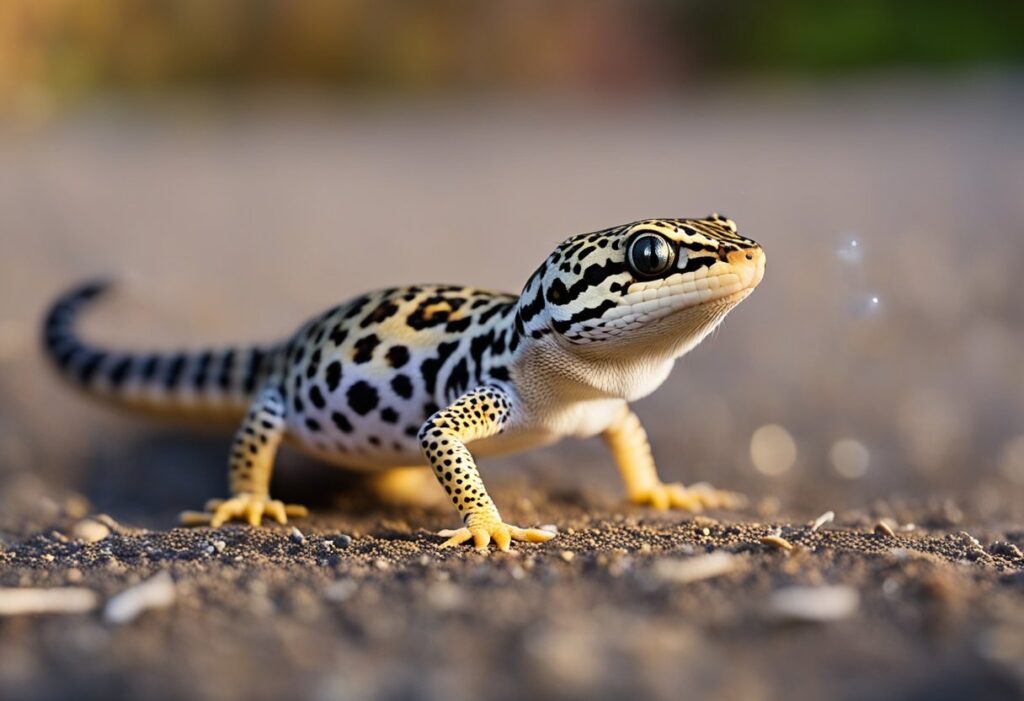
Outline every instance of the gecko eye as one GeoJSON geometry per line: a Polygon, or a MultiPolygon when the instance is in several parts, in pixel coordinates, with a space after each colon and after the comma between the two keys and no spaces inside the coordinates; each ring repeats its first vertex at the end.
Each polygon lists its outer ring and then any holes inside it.
{"type": "Polygon", "coordinates": [[[641,232],[634,236],[627,249],[627,262],[634,275],[639,278],[650,278],[659,276],[668,270],[672,265],[675,255],[674,246],[660,234],[649,232],[641,232]]]}

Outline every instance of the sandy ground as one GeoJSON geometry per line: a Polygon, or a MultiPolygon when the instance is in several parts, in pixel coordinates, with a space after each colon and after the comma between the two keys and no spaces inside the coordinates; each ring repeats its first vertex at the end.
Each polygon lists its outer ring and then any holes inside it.
{"type": "Polygon", "coordinates": [[[827,88],[769,86],[680,98],[592,104],[520,101],[355,104],[319,101],[215,109],[206,104],[107,104],[36,129],[6,129],[0,143],[0,587],[83,587],[98,594],[95,610],[79,614],[0,616],[0,699],[113,698],[531,698],[900,699],[1021,698],[1024,690],[1024,372],[1024,311],[1016,276],[1024,257],[1024,93],[1016,76],[967,75],[940,82],[905,79],[827,88]],[[598,441],[576,441],[528,454],[487,461],[483,472],[505,516],[525,523],[557,525],[557,540],[504,555],[438,551],[432,532],[455,524],[447,509],[381,505],[340,474],[284,453],[274,486],[276,495],[313,506],[301,540],[283,529],[172,530],[175,514],[223,492],[224,434],[155,426],[93,406],[56,383],[35,350],[36,325],[48,300],[65,285],[101,272],[124,279],[120,294],[86,320],[85,333],[111,343],[150,348],[279,337],[307,315],[364,289],[402,282],[449,281],[516,290],[554,243],[572,233],[648,216],[725,212],[766,247],[766,282],[654,395],[637,404],[665,478],[710,482],[754,496],[751,509],[703,520],[623,506],[611,461],[598,441]],[[107,600],[162,570],[172,577],[173,602],[122,624],[104,617],[107,600]],[[797,447],[795,460],[779,462],[751,459],[751,435],[764,424],[780,424],[797,447]],[[111,535],[87,544],[75,524],[101,514],[111,535]],[[830,509],[836,520],[813,533],[806,524],[830,509]],[[869,460],[842,460],[841,439],[869,460]],[[695,568],[718,568],[715,577],[691,582],[695,568]],[[773,533],[794,545],[791,551],[761,539],[773,533]],[[895,535],[874,532],[884,517],[895,535]]]}

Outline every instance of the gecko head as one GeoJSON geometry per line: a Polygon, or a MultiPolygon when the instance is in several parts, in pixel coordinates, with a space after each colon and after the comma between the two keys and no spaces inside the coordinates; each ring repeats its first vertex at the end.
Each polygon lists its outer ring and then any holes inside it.
{"type": "Polygon", "coordinates": [[[652,219],[570,238],[561,244],[527,283],[520,302],[519,329],[527,337],[539,338],[550,336],[581,354],[652,351],[677,357],[697,344],[720,323],[726,314],[754,290],[764,275],[765,255],[758,243],[739,234],[734,221],[716,214],[703,219],[652,219]]]}

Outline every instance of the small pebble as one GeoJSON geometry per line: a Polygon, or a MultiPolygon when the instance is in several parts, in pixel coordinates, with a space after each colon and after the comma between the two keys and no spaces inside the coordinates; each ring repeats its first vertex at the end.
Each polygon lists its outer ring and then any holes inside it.
{"type": "Polygon", "coordinates": [[[340,549],[347,549],[351,545],[352,541],[352,537],[346,534],[340,534],[333,537],[333,542],[336,547],[340,549]]]}
{"type": "Polygon", "coordinates": [[[297,528],[293,526],[291,529],[289,537],[292,541],[298,544],[301,544],[305,542],[305,537],[303,533],[297,528]]]}
{"type": "Polygon", "coordinates": [[[217,553],[223,553],[227,546],[226,542],[222,540],[215,540],[212,544],[217,553]]]}
{"type": "Polygon", "coordinates": [[[561,559],[568,563],[573,561],[575,557],[575,552],[568,550],[562,550],[560,554],[561,559]]]}
{"type": "Polygon", "coordinates": [[[105,525],[113,531],[117,531],[121,526],[117,521],[107,514],[103,513],[104,514],[98,514],[95,518],[95,520],[105,525]]]}
{"type": "Polygon", "coordinates": [[[107,525],[96,520],[86,519],[75,524],[71,530],[71,534],[74,539],[87,543],[96,543],[106,538],[110,535],[111,531],[107,525]]]}
{"type": "Polygon", "coordinates": [[[878,535],[882,535],[890,537],[895,537],[895,533],[893,529],[886,520],[879,520],[874,527],[874,533],[878,535]]]}
{"type": "Polygon", "coordinates": [[[793,544],[778,535],[768,535],[761,538],[761,544],[770,545],[783,550],[789,551],[793,549],[793,544]]]}

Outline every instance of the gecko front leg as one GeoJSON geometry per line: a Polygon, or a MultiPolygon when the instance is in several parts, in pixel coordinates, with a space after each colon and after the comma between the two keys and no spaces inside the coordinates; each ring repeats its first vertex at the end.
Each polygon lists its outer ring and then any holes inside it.
{"type": "Polygon", "coordinates": [[[736,508],[747,502],[742,495],[715,489],[705,483],[692,485],[688,488],[680,483],[663,483],[659,477],[646,433],[637,416],[625,405],[622,414],[602,435],[613,454],[625,484],[628,498],[635,504],[648,505],[660,510],[679,509],[698,513],[706,508],[736,508]]]}
{"type": "Polygon", "coordinates": [[[466,393],[452,404],[432,415],[419,431],[422,451],[440,483],[460,513],[464,528],[443,531],[438,534],[448,538],[441,547],[458,545],[472,539],[477,550],[484,550],[492,539],[500,550],[508,551],[511,541],[543,542],[551,539],[555,534],[541,529],[524,529],[504,523],[494,503],[488,494],[466,443],[500,433],[508,421],[511,403],[506,392],[496,385],[485,385],[466,393]]]}

